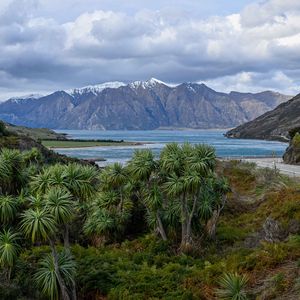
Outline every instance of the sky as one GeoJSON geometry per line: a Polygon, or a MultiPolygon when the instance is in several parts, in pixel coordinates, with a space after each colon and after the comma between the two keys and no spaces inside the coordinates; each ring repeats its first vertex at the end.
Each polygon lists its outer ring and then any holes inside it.
{"type": "Polygon", "coordinates": [[[265,90],[272,90],[291,95],[300,93],[300,0],[267,0],[263,1],[237,0],[64,0],[0,0],[0,100],[31,93],[47,94],[57,90],[63,90],[111,81],[131,82],[137,80],[145,80],[154,77],[169,83],[202,82],[219,91],[228,92],[232,90],[244,92],[257,92],[265,90]]]}

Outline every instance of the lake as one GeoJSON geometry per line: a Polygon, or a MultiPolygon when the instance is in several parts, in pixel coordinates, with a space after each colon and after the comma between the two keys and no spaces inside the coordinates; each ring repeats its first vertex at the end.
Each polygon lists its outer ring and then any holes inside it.
{"type": "Polygon", "coordinates": [[[103,158],[107,161],[99,164],[104,165],[116,162],[126,162],[132,155],[134,149],[150,148],[158,155],[160,151],[166,143],[175,142],[181,143],[185,142],[196,143],[203,143],[211,145],[216,149],[217,156],[222,157],[240,157],[247,156],[256,157],[273,156],[271,155],[281,156],[288,145],[285,143],[273,141],[238,139],[229,139],[223,136],[226,130],[164,130],[142,131],[99,131],[77,130],[56,130],[56,132],[68,134],[68,138],[83,139],[107,139],[142,142],[145,144],[140,146],[120,146],[100,147],[68,149],[55,149],[58,153],[73,157],[81,158],[85,159],[99,157],[103,158]]]}

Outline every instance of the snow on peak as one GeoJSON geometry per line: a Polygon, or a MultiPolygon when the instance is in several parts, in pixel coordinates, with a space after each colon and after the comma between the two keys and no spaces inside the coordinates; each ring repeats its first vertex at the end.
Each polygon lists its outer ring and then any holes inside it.
{"type": "Polygon", "coordinates": [[[146,81],[135,81],[129,84],[130,87],[133,88],[138,88],[140,87],[144,89],[153,87],[157,85],[158,84],[162,84],[168,86],[169,86],[168,84],[164,82],[154,78],[152,78],[146,81]]]}
{"type": "Polygon", "coordinates": [[[116,89],[123,86],[126,86],[126,84],[122,82],[114,81],[116,82],[108,82],[96,85],[91,85],[80,88],[70,89],[72,90],[67,90],[66,92],[71,95],[82,95],[82,94],[90,92],[96,95],[98,94],[105,89],[109,88],[116,89]]]}
{"type": "Polygon", "coordinates": [[[31,99],[39,99],[43,97],[45,95],[37,94],[26,94],[28,95],[19,96],[10,98],[9,101],[16,103],[19,103],[24,100],[31,99]]]}

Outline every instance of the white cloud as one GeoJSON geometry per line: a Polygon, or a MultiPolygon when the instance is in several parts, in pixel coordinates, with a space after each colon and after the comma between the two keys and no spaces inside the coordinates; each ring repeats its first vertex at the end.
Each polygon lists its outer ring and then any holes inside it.
{"type": "Polygon", "coordinates": [[[36,92],[51,86],[61,89],[113,80],[130,81],[136,79],[145,79],[153,76],[169,82],[196,81],[204,81],[221,90],[235,89],[257,91],[261,89],[274,89],[286,92],[296,92],[300,81],[300,0],[271,0],[261,3],[255,2],[244,8],[241,12],[224,16],[214,16],[206,18],[198,18],[175,9],[170,11],[141,9],[133,13],[104,10],[90,10],[82,13],[68,22],[62,23],[52,17],[37,16],[33,13],[38,5],[38,0],[5,1],[0,3],[0,70],[6,79],[0,82],[0,90],[18,91],[26,84],[36,92]],[[15,13],[17,3],[22,9],[15,13]]]}

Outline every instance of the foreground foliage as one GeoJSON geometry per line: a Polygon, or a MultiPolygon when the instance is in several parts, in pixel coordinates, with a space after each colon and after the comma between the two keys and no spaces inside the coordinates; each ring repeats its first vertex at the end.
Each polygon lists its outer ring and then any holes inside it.
{"type": "Polygon", "coordinates": [[[276,299],[276,297],[296,299],[299,293],[300,263],[300,196],[298,183],[280,175],[277,170],[257,169],[254,165],[237,162],[217,162],[212,148],[202,145],[195,146],[171,144],[164,149],[158,159],[149,150],[137,151],[126,166],[115,164],[102,170],[93,167],[74,164],[62,165],[45,165],[42,156],[36,150],[21,153],[13,150],[3,150],[0,154],[0,264],[1,268],[0,299],[234,299],[276,299]],[[271,243],[265,239],[265,222],[270,219],[277,223],[281,233],[271,243]]]}

